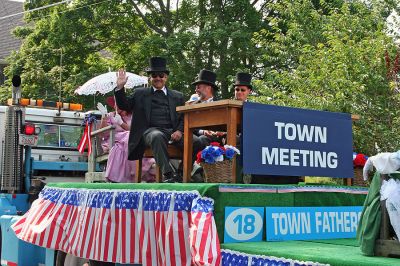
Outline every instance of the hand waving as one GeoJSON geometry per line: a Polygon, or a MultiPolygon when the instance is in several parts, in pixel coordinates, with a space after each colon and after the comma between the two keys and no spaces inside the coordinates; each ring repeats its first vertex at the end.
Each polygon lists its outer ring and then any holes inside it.
{"type": "Polygon", "coordinates": [[[124,88],[125,84],[127,83],[128,77],[126,74],[126,73],[125,69],[122,69],[122,68],[117,71],[119,72],[116,72],[117,80],[117,90],[121,90],[120,89],[124,88]]]}
{"type": "Polygon", "coordinates": [[[97,105],[97,109],[101,112],[102,116],[106,117],[108,113],[107,109],[108,108],[99,102],[97,105]]]}

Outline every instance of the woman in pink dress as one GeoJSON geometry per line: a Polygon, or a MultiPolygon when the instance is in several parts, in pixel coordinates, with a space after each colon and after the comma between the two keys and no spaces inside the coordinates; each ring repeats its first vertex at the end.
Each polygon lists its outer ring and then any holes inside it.
{"type": "MultiPolygon", "coordinates": [[[[105,176],[109,181],[119,183],[127,183],[134,182],[135,178],[136,161],[128,161],[128,148],[129,132],[133,115],[117,108],[116,106],[114,97],[109,97],[105,100],[108,105],[116,110],[116,111],[108,113],[102,120],[102,127],[109,125],[113,125],[115,128],[115,142],[109,153],[106,169],[105,176]]],[[[148,182],[154,182],[155,178],[155,167],[152,166],[156,161],[152,158],[144,158],[142,161],[142,180],[148,182]]],[[[102,145],[104,150],[108,149],[107,145],[108,141],[106,140],[102,145]]]]}

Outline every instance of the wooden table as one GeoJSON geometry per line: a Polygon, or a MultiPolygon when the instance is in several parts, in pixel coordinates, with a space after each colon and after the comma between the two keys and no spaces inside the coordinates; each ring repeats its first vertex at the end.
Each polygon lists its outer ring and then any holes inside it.
{"type": "MultiPolygon", "coordinates": [[[[193,129],[197,128],[201,129],[220,130],[227,131],[227,144],[229,145],[236,146],[237,127],[240,125],[242,120],[242,110],[243,102],[234,100],[222,100],[218,101],[177,107],[176,109],[178,113],[183,113],[184,117],[184,143],[183,166],[183,182],[186,183],[190,180],[193,163],[192,159],[193,147],[193,129]]],[[[236,183],[236,171],[234,169],[232,179],[232,183],[236,183]]],[[[236,169],[236,161],[234,160],[233,167],[236,169]]]]}

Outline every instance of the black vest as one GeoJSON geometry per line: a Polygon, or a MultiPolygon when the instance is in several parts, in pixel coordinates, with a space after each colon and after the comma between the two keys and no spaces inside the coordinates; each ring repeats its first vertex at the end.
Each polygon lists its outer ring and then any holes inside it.
{"type": "Polygon", "coordinates": [[[151,127],[172,128],[172,126],[170,114],[170,110],[167,96],[165,94],[162,90],[155,90],[157,91],[153,91],[153,95],[151,105],[150,126],[151,127]]]}

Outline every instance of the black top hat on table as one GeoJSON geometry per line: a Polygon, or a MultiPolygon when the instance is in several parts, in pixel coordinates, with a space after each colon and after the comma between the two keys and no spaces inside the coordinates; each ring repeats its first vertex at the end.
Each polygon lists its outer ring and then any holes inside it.
{"type": "Polygon", "coordinates": [[[193,85],[202,84],[206,84],[211,86],[216,90],[218,90],[219,89],[217,85],[215,84],[216,80],[216,73],[212,71],[204,69],[202,69],[199,73],[196,81],[191,84],[193,85]]]}
{"type": "Polygon", "coordinates": [[[161,57],[151,57],[149,61],[149,65],[150,65],[146,70],[148,74],[159,72],[160,73],[166,73],[168,76],[170,72],[166,67],[167,61],[165,58],[161,57]]]}

